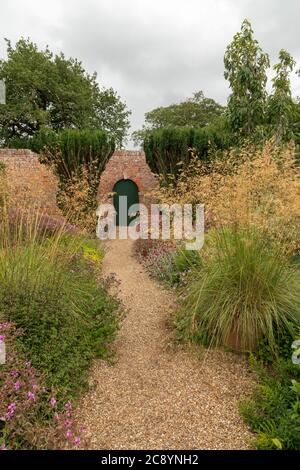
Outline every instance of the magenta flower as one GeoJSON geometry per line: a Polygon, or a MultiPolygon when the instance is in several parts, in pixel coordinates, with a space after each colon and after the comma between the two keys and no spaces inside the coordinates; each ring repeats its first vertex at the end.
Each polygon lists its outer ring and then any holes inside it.
{"type": "Polygon", "coordinates": [[[71,430],[67,430],[66,435],[66,437],[68,440],[72,438],[72,431],[71,430]]]}
{"type": "Polygon", "coordinates": [[[68,419],[64,421],[64,424],[65,428],[68,428],[72,426],[72,421],[68,419]]]}
{"type": "Polygon", "coordinates": [[[34,393],[30,391],[28,393],[27,391],[27,396],[31,401],[35,401],[36,397],[34,393]]]}
{"type": "Polygon", "coordinates": [[[72,410],[72,406],[69,400],[65,405],[65,409],[68,410],[72,410]]]}
{"type": "Polygon", "coordinates": [[[16,411],[16,404],[14,403],[12,403],[8,405],[6,417],[9,419],[13,417],[14,415],[15,409],[16,411]]]}
{"type": "Polygon", "coordinates": [[[16,370],[12,370],[14,371],[10,371],[12,372],[10,373],[13,378],[17,378],[19,374],[16,370]]]}
{"type": "Polygon", "coordinates": [[[50,404],[53,409],[56,405],[56,400],[54,396],[52,396],[50,400],[50,404]]]}
{"type": "Polygon", "coordinates": [[[5,336],[4,335],[0,335],[0,343],[3,342],[5,342],[5,336]]]}
{"type": "Polygon", "coordinates": [[[81,441],[80,437],[76,437],[74,443],[75,441],[75,445],[77,446],[80,446],[81,442],[81,441]]]}
{"type": "Polygon", "coordinates": [[[17,392],[19,390],[21,386],[21,382],[18,380],[14,383],[14,387],[17,392]]]}

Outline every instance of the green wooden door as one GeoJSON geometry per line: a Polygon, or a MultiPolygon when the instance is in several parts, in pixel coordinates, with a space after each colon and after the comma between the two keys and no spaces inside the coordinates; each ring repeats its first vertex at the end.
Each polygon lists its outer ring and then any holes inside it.
{"type": "Polygon", "coordinates": [[[113,189],[114,196],[113,201],[115,209],[117,213],[116,218],[116,222],[117,226],[122,225],[126,225],[128,226],[131,221],[135,218],[135,215],[133,216],[128,215],[128,211],[130,214],[130,207],[134,204],[138,204],[139,202],[138,188],[136,184],[131,180],[119,180],[115,185],[113,189]],[[123,213],[121,217],[120,210],[121,210],[120,205],[120,196],[127,196],[127,213],[123,213]]]}

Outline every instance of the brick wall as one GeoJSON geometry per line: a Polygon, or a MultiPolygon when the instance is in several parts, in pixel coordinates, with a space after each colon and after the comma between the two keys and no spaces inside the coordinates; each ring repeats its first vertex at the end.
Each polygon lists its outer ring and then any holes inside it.
{"type": "Polygon", "coordinates": [[[43,209],[50,215],[60,216],[61,214],[56,205],[56,195],[58,187],[58,181],[56,177],[47,166],[39,162],[38,155],[31,151],[26,149],[0,149],[0,162],[4,163],[8,177],[8,184],[16,200],[20,199],[21,204],[25,203],[29,205],[43,209]]]}
{"type": "Polygon", "coordinates": [[[147,193],[158,188],[158,184],[157,180],[146,162],[146,158],[144,152],[138,151],[116,151],[112,156],[106,165],[105,169],[101,176],[98,194],[98,201],[107,202],[115,184],[122,179],[129,179],[136,183],[138,187],[140,199],[140,202],[146,204],[150,202],[150,199],[147,193]]]}

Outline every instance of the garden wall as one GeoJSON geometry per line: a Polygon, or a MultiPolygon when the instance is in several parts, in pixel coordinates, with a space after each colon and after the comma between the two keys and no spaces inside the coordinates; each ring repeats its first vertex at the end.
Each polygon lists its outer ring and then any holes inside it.
{"type": "Polygon", "coordinates": [[[140,151],[133,151],[123,150],[121,151],[115,151],[114,153],[107,163],[104,171],[101,176],[98,194],[98,201],[105,202],[109,200],[115,184],[121,180],[131,180],[138,186],[140,202],[146,204],[150,202],[149,192],[158,188],[158,182],[154,175],[147,164],[144,152],[140,151]]]}
{"type": "Polygon", "coordinates": [[[51,170],[45,165],[40,163],[38,155],[30,150],[24,149],[0,149],[0,162],[5,165],[8,178],[7,179],[9,188],[16,201],[30,206],[39,208],[46,211],[49,215],[60,216],[61,214],[56,204],[56,196],[58,188],[58,180],[51,170]]]}

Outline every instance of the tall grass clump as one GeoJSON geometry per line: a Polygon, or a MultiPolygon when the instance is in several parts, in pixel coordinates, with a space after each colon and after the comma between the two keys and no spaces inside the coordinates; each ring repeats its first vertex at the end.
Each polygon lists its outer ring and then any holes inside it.
{"type": "Polygon", "coordinates": [[[185,288],[185,294],[175,321],[176,326],[184,338],[197,340],[209,346],[227,346],[240,351],[255,350],[260,340],[264,338],[273,351],[276,352],[276,338],[284,331],[289,331],[292,325],[300,325],[300,273],[290,265],[284,256],[272,246],[270,242],[258,232],[252,229],[238,230],[223,229],[212,234],[203,255],[203,266],[192,270],[190,280],[185,288]]]}
{"type": "Polygon", "coordinates": [[[71,396],[75,397],[85,385],[90,361],[95,357],[102,357],[106,354],[108,345],[117,328],[116,303],[106,292],[97,280],[97,268],[101,260],[101,255],[97,247],[89,246],[81,238],[66,234],[62,226],[50,238],[40,233],[40,216],[24,212],[23,218],[19,217],[15,226],[4,212],[0,226],[0,314],[23,332],[19,345],[22,351],[32,362],[33,366],[45,375],[48,387],[59,387],[60,397],[71,396]]]}

